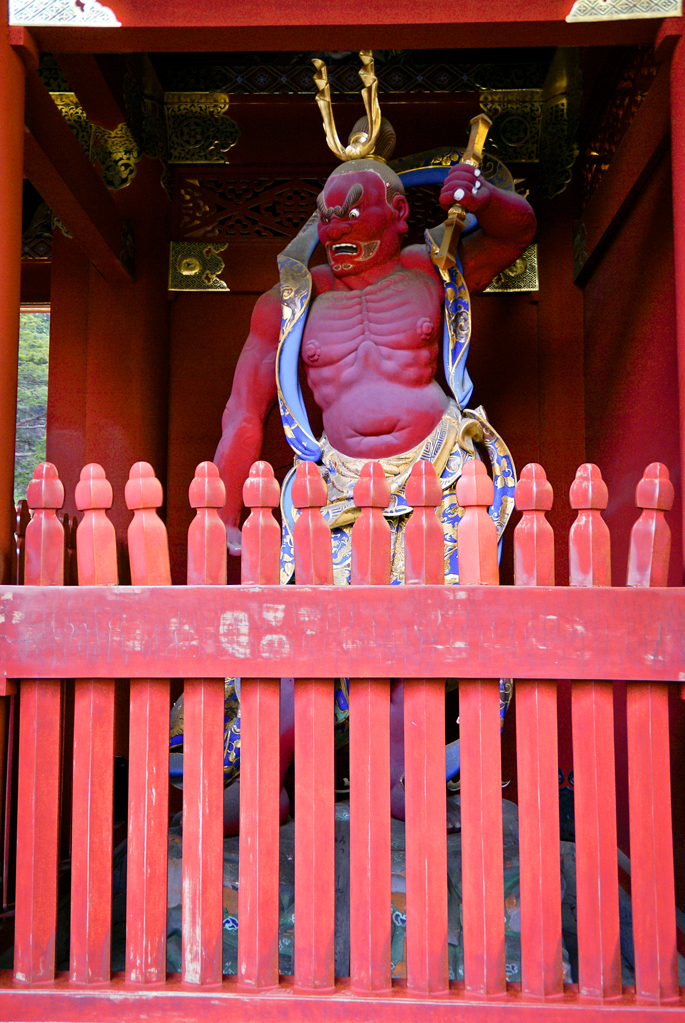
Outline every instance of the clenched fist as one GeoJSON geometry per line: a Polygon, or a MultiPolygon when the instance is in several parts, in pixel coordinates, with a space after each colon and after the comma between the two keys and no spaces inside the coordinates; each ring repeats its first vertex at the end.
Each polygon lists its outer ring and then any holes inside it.
{"type": "Polygon", "coordinates": [[[441,206],[447,211],[454,203],[458,203],[467,211],[476,215],[487,207],[492,197],[493,186],[489,185],[485,180],[480,169],[464,164],[457,164],[450,170],[441,190],[439,201],[441,206]]]}

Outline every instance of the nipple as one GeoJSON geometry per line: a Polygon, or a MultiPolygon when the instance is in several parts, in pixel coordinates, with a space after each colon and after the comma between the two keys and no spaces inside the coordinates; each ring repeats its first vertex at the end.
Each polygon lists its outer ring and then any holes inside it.
{"type": "Polygon", "coordinates": [[[431,319],[424,317],[418,320],[416,326],[417,336],[423,340],[426,340],[431,337],[434,332],[434,325],[431,319]]]}
{"type": "Polygon", "coordinates": [[[305,344],[303,353],[306,360],[311,363],[317,362],[321,353],[321,347],[319,342],[313,339],[309,339],[305,344]]]}

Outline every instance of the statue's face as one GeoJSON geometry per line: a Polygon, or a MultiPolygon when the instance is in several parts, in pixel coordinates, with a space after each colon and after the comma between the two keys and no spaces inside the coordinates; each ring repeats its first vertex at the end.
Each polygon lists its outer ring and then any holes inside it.
{"type": "Polygon", "coordinates": [[[402,237],[407,229],[408,206],[405,198],[399,194],[393,197],[391,204],[387,203],[385,181],[372,171],[361,171],[353,173],[331,176],[326,183],[323,194],[323,203],[318,203],[321,216],[318,230],[320,241],[325,247],[329,264],[335,277],[342,278],[358,275],[381,266],[399,255],[402,237]]]}

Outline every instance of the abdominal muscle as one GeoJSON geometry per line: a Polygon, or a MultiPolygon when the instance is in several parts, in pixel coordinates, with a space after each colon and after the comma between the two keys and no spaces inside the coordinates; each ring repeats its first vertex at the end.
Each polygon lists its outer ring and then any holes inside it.
{"type": "Polygon", "coordinates": [[[448,404],[447,397],[435,381],[423,388],[406,387],[383,380],[369,379],[355,387],[345,390],[336,401],[323,411],[323,424],[329,441],[334,448],[349,457],[383,458],[393,456],[409,450],[424,440],[439,422],[448,404]]]}
{"type": "Polygon", "coordinates": [[[434,379],[438,350],[437,338],[441,324],[441,297],[433,282],[422,273],[401,270],[356,293],[331,291],[314,299],[303,338],[302,355],[313,396],[322,411],[324,428],[332,447],[350,457],[382,458],[408,451],[426,438],[439,422],[449,401],[434,379]]]}

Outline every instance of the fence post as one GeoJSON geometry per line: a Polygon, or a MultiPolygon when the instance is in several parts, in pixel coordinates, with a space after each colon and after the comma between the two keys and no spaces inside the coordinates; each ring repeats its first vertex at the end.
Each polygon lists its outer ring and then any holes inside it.
{"type": "MultiPolygon", "coordinates": [[[[240,826],[238,971],[239,984],[247,989],[262,990],[278,987],[279,850],[280,736],[280,679],[244,678],[241,683],[241,737],[240,826]]],[[[243,585],[279,585],[280,530],[271,510],[278,506],[280,489],[269,464],[259,460],[253,464],[243,488],[243,500],[251,512],[242,529],[241,581],[243,585]]]]}
{"type": "MultiPolygon", "coordinates": [[[[538,997],[562,994],[563,988],[559,839],[557,717],[556,680],[516,680],[516,716],[520,859],[522,991],[538,997]]],[[[554,567],[554,533],[544,514],[552,508],[553,492],[542,466],[532,463],[524,467],[515,491],[516,508],[524,514],[514,532],[514,569],[516,586],[553,586],[555,582],[554,567]]]]}
{"type": "MultiPolygon", "coordinates": [[[[668,683],[627,682],[627,720],[631,870],[631,889],[635,959],[636,995],[659,1002],[677,1000],[678,984],[671,804],[668,683]]],[[[666,466],[658,462],[648,465],[636,489],[636,505],[644,511],[632,528],[627,577],[628,587],[667,586],[671,540],[670,529],[664,515],[673,505],[674,491],[666,466]]]]}
{"type": "MultiPolygon", "coordinates": [[[[131,679],[130,692],[128,860],[127,865],[126,979],[140,983],[164,982],[166,974],[166,913],[168,826],[169,679],[131,679]]],[[[128,539],[131,580],[134,586],[169,585],[171,581],[166,527],[155,511],[163,502],[162,487],[149,463],[137,462],[131,469],[125,489],[126,506],[135,513],[128,529],[128,539]]]]}
{"type": "Polygon", "coordinates": [[[22,585],[24,581],[25,539],[25,532],[30,519],[28,504],[26,500],[22,498],[15,506],[15,549],[12,570],[12,576],[11,581],[13,585],[22,585]]]}
{"type": "MultiPolygon", "coordinates": [[[[54,978],[61,749],[61,684],[59,680],[22,680],[19,743],[19,768],[17,806],[16,906],[14,967],[16,980],[34,983],[54,978]]],[[[62,585],[64,568],[64,531],[56,513],[64,502],[64,489],[53,464],[44,462],[36,468],[27,490],[28,503],[34,514],[26,529],[25,542],[25,585],[62,585]]]]}
{"type": "MultiPolygon", "coordinates": [[[[390,785],[390,679],[351,678],[349,684],[350,712],[350,973],[352,990],[361,993],[391,989],[391,918],[389,910],[391,898],[390,785]]],[[[391,530],[382,512],[390,502],[390,487],[380,463],[370,462],[364,465],[354,489],[355,505],[362,510],[351,532],[351,585],[390,585],[391,530]]]]}
{"type": "MultiPolygon", "coordinates": [[[[500,707],[499,681],[491,679],[460,679],[459,696],[461,770],[461,823],[462,829],[464,968],[466,991],[483,995],[497,994],[506,991],[506,972],[504,934],[503,838],[502,823],[500,707]]],[[[474,459],[467,462],[457,483],[457,501],[466,509],[457,529],[460,585],[497,585],[499,581],[496,528],[487,511],[494,499],[494,486],[482,462],[474,459]]]]}
{"type": "MultiPolygon", "coordinates": [[[[220,984],[222,975],[223,764],[224,682],[222,678],[192,678],[184,682],[182,909],[182,931],[183,981],[196,984],[220,984]]],[[[188,529],[187,585],[225,585],[227,569],[226,529],[218,514],[225,502],[225,487],[213,462],[205,461],[197,466],[189,490],[189,501],[196,514],[188,529]]]]}
{"type": "MultiPolygon", "coordinates": [[[[82,983],[105,982],[110,978],[110,947],[111,927],[114,679],[76,679],[74,693],[74,707],[71,918],[70,939],[71,980],[82,983]]],[[[79,585],[116,585],[118,581],[115,529],[104,511],[112,506],[113,494],[102,467],[95,462],[83,467],[75,492],[76,507],[85,513],[76,531],[76,554],[79,585]]]]}
{"type": "MultiPolygon", "coordinates": [[[[334,990],[335,885],[334,828],[334,684],[332,679],[309,678],[295,680],[295,800],[296,804],[295,825],[295,985],[298,990],[324,992],[334,990]]],[[[301,511],[293,527],[295,578],[297,585],[333,585],[333,576],[330,530],[319,510],[327,501],[327,491],[317,466],[310,461],[298,464],[292,491],[293,505],[301,511]]],[[[326,653],[319,651],[322,662],[326,653]]]]}
{"type": "MultiPolygon", "coordinates": [[[[582,994],[599,998],[615,997],[622,993],[619,930],[613,694],[613,682],[583,680],[572,683],[572,713],[576,847],[577,910],[580,990],[582,994]]],[[[569,542],[570,585],[585,586],[611,586],[610,542],[609,529],[600,514],[609,501],[607,487],[596,464],[586,463],[579,467],[570,490],[570,504],[579,513],[571,528],[569,542]]]]}
{"type": "MultiPolygon", "coordinates": [[[[447,950],[447,888],[445,738],[445,678],[405,679],[404,710],[405,803],[407,976],[407,989],[419,993],[445,993],[449,988],[447,950]]],[[[413,468],[405,490],[406,499],[413,511],[405,529],[405,585],[444,585],[444,534],[435,509],[442,503],[442,492],[433,467],[429,462],[420,461],[413,468]]],[[[421,643],[421,623],[417,623],[416,642],[421,643]]]]}

